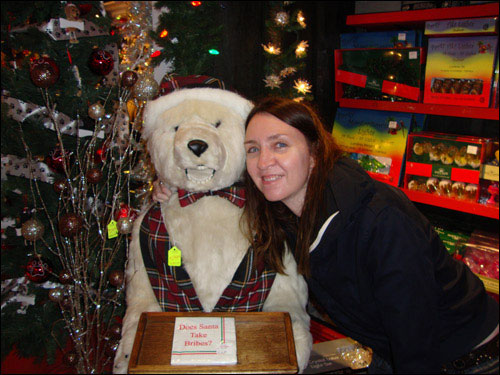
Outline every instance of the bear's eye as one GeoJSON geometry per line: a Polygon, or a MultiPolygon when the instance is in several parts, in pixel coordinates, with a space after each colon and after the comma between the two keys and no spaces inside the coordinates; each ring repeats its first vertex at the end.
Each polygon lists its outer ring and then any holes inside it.
{"type": "Polygon", "coordinates": [[[177,131],[179,127],[180,126],[176,126],[175,125],[174,130],[176,133],[177,131]]]}
{"type": "Polygon", "coordinates": [[[217,128],[221,125],[221,121],[219,119],[214,125],[215,128],[217,128]]]}

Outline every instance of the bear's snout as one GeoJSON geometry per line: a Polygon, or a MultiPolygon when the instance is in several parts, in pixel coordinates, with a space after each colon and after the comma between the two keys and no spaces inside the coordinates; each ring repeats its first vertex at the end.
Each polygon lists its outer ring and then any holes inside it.
{"type": "Polygon", "coordinates": [[[194,140],[189,141],[187,147],[198,157],[205,152],[208,147],[207,143],[203,141],[198,139],[194,139],[194,140]]]}

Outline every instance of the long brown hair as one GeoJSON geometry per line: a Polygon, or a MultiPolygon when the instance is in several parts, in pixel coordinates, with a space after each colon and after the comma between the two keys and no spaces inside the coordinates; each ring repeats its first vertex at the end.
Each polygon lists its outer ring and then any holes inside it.
{"type": "Polygon", "coordinates": [[[271,202],[266,200],[246,170],[244,180],[247,198],[244,217],[251,241],[257,256],[267,262],[276,271],[283,274],[284,270],[282,261],[285,249],[286,232],[291,231],[297,234],[296,247],[294,253],[299,272],[305,276],[309,276],[309,248],[320,208],[322,205],[324,188],[328,174],[335,162],[341,155],[341,151],[336,145],[331,135],[326,130],[318,115],[310,105],[283,98],[271,97],[258,102],[248,115],[245,126],[247,127],[251,119],[258,113],[268,113],[300,131],[305,137],[308,143],[315,162],[308,181],[306,196],[301,216],[297,218],[282,202],[271,202]]]}

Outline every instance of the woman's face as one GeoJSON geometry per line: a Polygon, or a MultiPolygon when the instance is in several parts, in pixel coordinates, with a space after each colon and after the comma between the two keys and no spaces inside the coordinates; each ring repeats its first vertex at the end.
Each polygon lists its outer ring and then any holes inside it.
{"type": "Polygon", "coordinates": [[[257,187],[269,201],[281,201],[299,217],[301,213],[307,188],[307,184],[310,173],[314,165],[314,160],[310,148],[304,135],[298,130],[275,117],[267,113],[258,113],[250,121],[247,127],[245,139],[246,160],[247,170],[257,187]]]}

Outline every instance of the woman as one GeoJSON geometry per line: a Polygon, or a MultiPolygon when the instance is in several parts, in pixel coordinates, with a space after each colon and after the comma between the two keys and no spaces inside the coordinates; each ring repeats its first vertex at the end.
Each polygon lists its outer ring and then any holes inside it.
{"type": "Polygon", "coordinates": [[[370,373],[436,373],[442,372],[498,373],[498,304],[485,291],[482,283],[463,263],[456,261],[450,256],[428,221],[399,190],[370,178],[356,162],[341,157],[341,153],[315,113],[306,105],[288,99],[270,98],[257,104],[249,115],[246,124],[245,148],[247,155],[246,187],[247,201],[245,212],[255,250],[280,272],[285,241],[294,252],[300,272],[307,277],[309,290],[341,332],[372,348],[375,355],[370,368],[370,373]]]}

